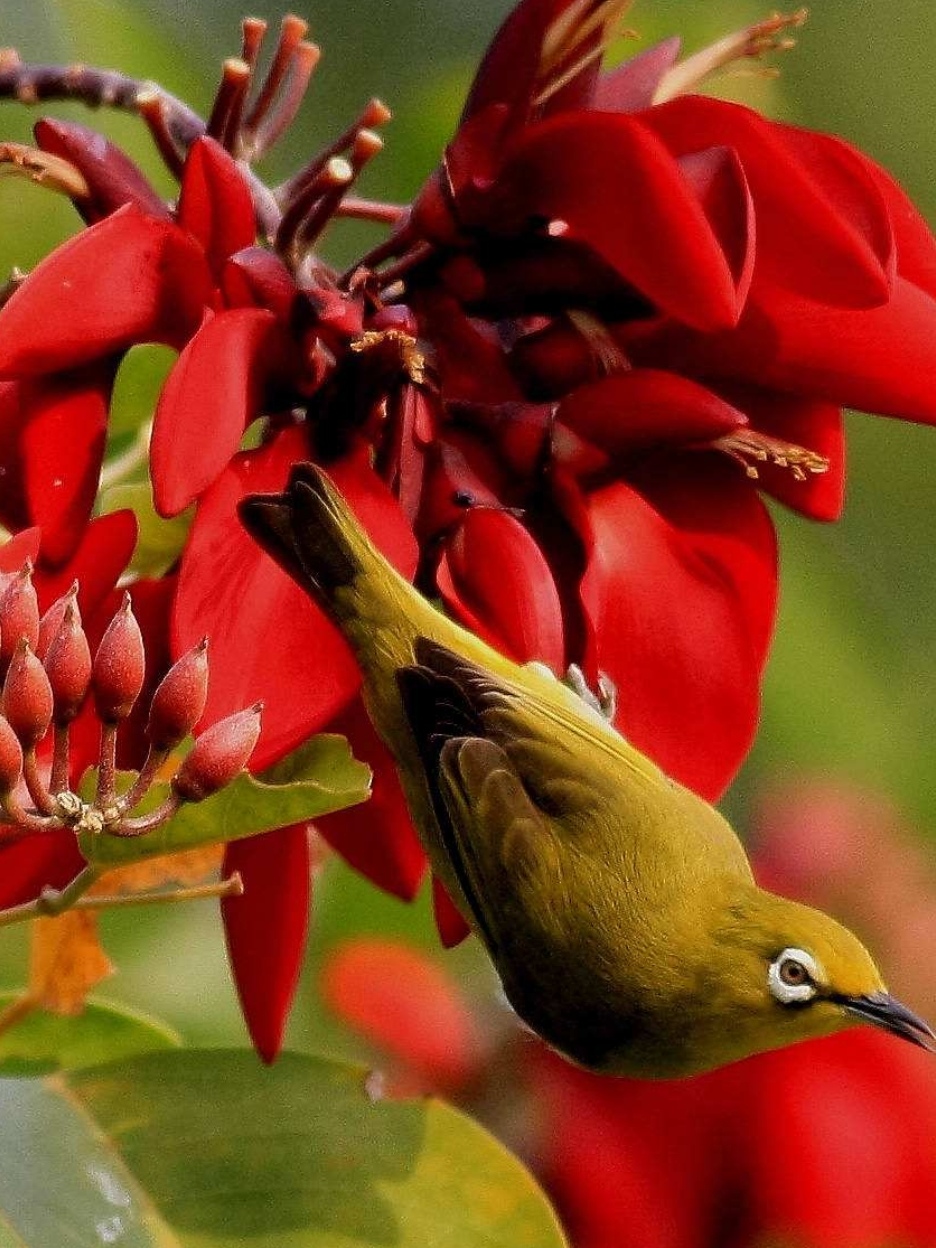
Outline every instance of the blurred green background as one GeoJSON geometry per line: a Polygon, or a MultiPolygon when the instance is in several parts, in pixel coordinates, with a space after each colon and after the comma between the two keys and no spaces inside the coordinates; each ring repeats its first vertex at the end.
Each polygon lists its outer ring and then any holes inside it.
{"type": "MultiPolygon", "coordinates": [[[[766,781],[800,770],[832,772],[893,795],[923,828],[936,830],[936,714],[936,570],[933,549],[936,431],[857,415],[850,417],[848,505],[844,521],[833,527],[819,527],[778,512],[782,552],[782,605],[765,690],[762,728],[757,746],[726,803],[742,827],[753,797],[766,781]]],[[[510,5],[502,0],[318,0],[302,13],[326,52],[299,122],[264,170],[274,182],[345,125],[370,95],[380,95],[395,109],[385,151],[368,172],[365,188],[381,198],[404,199],[421,183],[451,130],[477,58],[510,5]]],[[[780,79],[739,72],[723,78],[718,89],[770,113],[848,137],[897,174],[930,219],[936,221],[936,94],[930,60],[936,41],[936,7],[924,0],[904,0],[886,11],[866,0],[820,0],[793,51],[782,58],[780,79]]],[[[112,67],[159,82],[203,111],[209,106],[220,59],[238,51],[240,0],[6,0],[0,43],[18,46],[25,60],[80,61],[112,67]]],[[[195,1042],[241,1042],[244,1033],[228,978],[217,912],[211,902],[159,912],[153,908],[104,918],[107,945],[121,969],[104,992],[164,1017],[195,1042]]],[[[316,886],[310,958],[288,1039],[295,1047],[344,1047],[350,1043],[320,1014],[312,984],[322,956],[341,936],[358,931],[404,933],[432,948],[434,940],[426,906],[409,907],[385,898],[333,861],[316,886]]],[[[30,265],[76,225],[69,206],[18,179],[0,176],[0,272],[30,265]]],[[[766,14],[769,7],[739,0],[639,0],[629,18],[641,37],[635,49],[663,35],[680,32],[688,49],[766,14]]],[[[132,152],[170,193],[139,122],[58,107],[51,111],[98,125],[132,152]]],[[[23,982],[25,944],[21,933],[5,932],[0,943],[0,988],[23,982]]],[[[34,117],[23,107],[2,103],[0,138],[24,139],[34,117]]],[[[470,947],[451,955],[449,964],[487,983],[482,961],[470,947]]],[[[335,259],[350,258],[361,239],[350,227],[330,241],[335,259]]],[[[277,24],[279,9],[251,10],[277,24]]]]}

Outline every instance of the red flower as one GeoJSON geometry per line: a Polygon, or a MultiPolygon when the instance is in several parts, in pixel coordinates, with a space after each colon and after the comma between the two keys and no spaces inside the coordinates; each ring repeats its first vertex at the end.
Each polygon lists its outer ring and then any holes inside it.
{"type": "MultiPolygon", "coordinates": [[[[618,726],[674,775],[711,798],[721,793],[750,746],[776,603],[774,527],[753,484],[818,519],[838,515],[844,471],[840,405],[850,403],[921,420],[936,417],[928,360],[936,322],[936,248],[926,228],[888,176],[840,141],[774,124],[740,107],[683,95],[723,53],[708,51],[679,64],[671,41],[603,77],[598,69],[613,4],[522,0],[488,51],[443,164],[385,242],[342,277],[314,254],[319,235],[334,213],[362,210],[344,195],[379,143],[371,129],[387,115],[375,102],[343,137],[272,193],[248,167],[291,120],[312,60],[297,19],[285,24],[277,61],[288,85],[271,78],[246,110],[247,81],[225,78],[208,126],[165,98],[154,129],[182,186],[171,211],[122,153],[78,126],[40,122],[39,146],[75,166],[86,190],[75,196],[89,228],[38,266],[0,313],[0,455],[12,486],[0,517],[47,526],[50,559],[66,560],[94,499],[110,385],[121,355],[135,342],[162,341],[180,350],[155,412],[150,464],[156,509],[168,516],[195,507],[172,598],[171,651],[177,656],[210,632],[213,662],[208,718],[218,718],[262,697],[267,705],[255,765],[263,767],[320,729],[345,730],[376,772],[371,806],[326,820],[322,835],[384,888],[411,898],[425,871],[395,773],[361,713],[356,667],[337,632],[239,528],[234,509],[243,493],[279,488],[295,459],[324,462],[391,561],[466,624],[514,657],[607,675],[619,689],[618,726]]],[[[263,1053],[275,1052],[298,967],[308,898],[304,834],[289,828],[229,852],[248,890],[225,905],[225,923],[246,1014],[263,1053]]],[[[785,27],[778,17],[736,37],[738,54],[758,52],[785,27]]],[[[439,924],[453,941],[465,928],[438,887],[439,924]]],[[[31,69],[17,69],[25,98],[31,69]]]]}

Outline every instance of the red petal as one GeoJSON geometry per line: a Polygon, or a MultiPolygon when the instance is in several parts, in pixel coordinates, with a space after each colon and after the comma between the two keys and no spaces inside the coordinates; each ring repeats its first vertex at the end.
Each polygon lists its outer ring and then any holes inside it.
{"type": "Polygon", "coordinates": [[[655,95],[663,79],[679,58],[682,42],[677,35],[657,43],[621,65],[599,77],[592,99],[592,107],[599,110],[621,112],[634,112],[652,106],[655,95]]]}
{"type": "Polygon", "coordinates": [[[368,764],[373,772],[371,797],[365,804],[332,814],[316,821],[316,827],[323,839],[353,867],[382,889],[407,901],[414,900],[425,874],[426,857],[413,827],[392,756],[375,732],[359,698],[327,725],[328,731],[347,736],[355,756],[368,764]]]}
{"type": "Polygon", "coordinates": [[[736,149],[753,196],[757,223],[757,276],[793,288],[812,298],[845,306],[865,307],[879,305],[888,295],[892,245],[889,223],[881,195],[857,166],[843,160],[824,170],[820,161],[820,147],[808,134],[774,124],[744,106],[698,96],[684,96],[641,113],[639,118],[679,157],[718,145],[736,149]]]}
{"type": "Polygon", "coordinates": [[[70,368],[106,357],[142,341],[181,345],[197,327],[210,294],[209,277],[203,256],[195,241],[171,223],[149,217],[130,204],[61,245],[37,266],[0,312],[0,374],[31,376],[70,368]]]}
{"type": "Polygon", "coordinates": [[[4,487],[0,491],[0,520],[7,529],[13,530],[22,528],[30,522],[23,477],[24,464],[20,446],[22,431],[27,418],[29,382],[11,381],[0,381],[0,473],[4,487]]]}
{"type": "Polygon", "coordinates": [[[184,510],[216,480],[237,450],[246,427],[261,411],[265,386],[283,357],[283,330],[271,311],[247,307],[210,315],[182,352],[164,384],[156,410],[151,448],[151,471],[156,509],[168,518],[184,510]]]}
{"type": "Polygon", "coordinates": [[[699,384],[676,374],[654,369],[634,369],[578,388],[558,405],[557,417],[577,434],[612,455],[625,455],[640,449],[667,444],[706,443],[729,433],[747,423],[743,413],[699,384]]]}
{"type": "Polygon", "coordinates": [[[607,113],[562,114],[524,132],[507,158],[499,191],[507,213],[522,220],[556,219],[567,223],[569,238],[587,243],[643,294],[674,318],[700,329],[724,328],[737,322],[743,302],[725,254],[692,187],[665,146],[647,127],[627,115],[607,113]]]}
{"type": "Polygon", "coordinates": [[[60,829],[28,837],[21,841],[7,845],[0,844],[0,910],[34,900],[45,886],[58,889],[69,884],[86,864],[78,850],[74,833],[69,829],[60,829]]]}
{"type": "Polygon", "coordinates": [[[85,528],[73,557],[67,564],[53,572],[43,569],[35,581],[41,610],[45,610],[70,587],[74,580],[79,580],[78,603],[83,619],[90,620],[126,569],[134,550],[137,538],[137,522],[133,511],[121,510],[93,520],[85,528]]]}
{"type": "Polygon", "coordinates": [[[845,473],[845,442],[842,412],[838,406],[825,402],[761,390],[755,387],[730,387],[727,392],[732,401],[747,414],[752,428],[779,440],[817,452],[829,461],[829,470],[821,474],[808,474],[804,480],[798,480],[791,471],[770,463],[755,462],[758,486],[793,509],[815,520],[830,521],[840,518],[844,501],[845,473]]]}
{"type": "Polygon", "coordinates": [[[459,944],[471,934],[472,930],[455,905],[444,886],[437,876],[432,876],[432,895],[434,918],[441,941],[445,948],[451,948],[459,944]]]}
{"type": "Polygon", "coordinates": [[[252,200],[244,176],[231,156],[212,138],[203,135],[190,148],[182,176],[177,218],[179,226],[191,233],[200,244],[213,274],[219,280],[226,261],[235,253],[255,243],[257,230],[252,200]]]}
{"type": "MultiPolygon", "coordinates": [[[[283,489],[292,463],[310,458],[303,429],[287,428],[262,449],[237,455],[200,502],[182,562],[173,622],[173,655],[178,658],[208,633],[211,640],[211,676],[206,721],[211,722],[263,698],[265,704],[262,737],[253,761],[261,769],[325,726],[352,697],[359,685],[358,669],[343,638],[302,590],[245,534],[235,511],[238,502],[245,494],[283,489]]],[[[410,577],[414,572],[417,554],[415,541],[395,501],[368,464],[366,446],[329,466],[329,472],[385,553],[410,577]]]]}
{"type": "Polygon", "coordinates": [[[229,844],[225,853],[224,874],[239,872],[245,889],[242,896],[224,898],[222,908],[228,951],[243,1012],[253,1044],[264,1061],[270,1064],[279,1054],[287,1017],[294,997],[306,939],[310,900],[310,873],[307,824],[298,824],[229,844]]]}
{"type": "Polygon", "coordinates": [[[35,564],[38,558],[41,536],[39,528],[32,528],[18,533],[0,545],[0,573],[17,573],[28,559],[35,564]]]}
{"type": "Polygon", "coordinates": [[[69,161],[79,169],[90,187],[91,199],[76,203],[86,220],[95,221],[130,203],[151,217],[170,219],[168,207],[135,164],[115,145],[103,135],[83,125],[54,118],[42,118],[35,125],[34,132],[39,147],[69,161]]]}
{"type": "Polygon", "coordinates": [[[548,563],[532,536],[516,518],[506,512],[487,508],[472,508],[445,545],[435,579],[445,604],[465,626],[519,662],[541,660],[558,673],[565,669],[561,602],[548,563]]]}
{"type": "Polygon", "coordinates": [[[768,514],[739,469],[700,456],[662,459],[655,471],[648,468],[639,492],[620,482],[596,491],[588,500],[591,534],[590,556],[580,593],[593,630],[594,666],[612,679],[619,693],[618,727],[634,745],[654,758],[666,772],[710,799],[719,797],[746,754],[756,728],[760,678],[773,624],[776,594],[775,536],[768,514]]]}
{"type": "Polygon", "coordinates": [[[931,1192],[935,1174],[929,1136],[912,1129],[922,1099],[932,1107],[933,1087],[925,1056],[896,1050],[894,1043],[882,1034],[861,1030],[756,1058],[760,1073],[744,1108],[748,1117],[746,1163],[751,1177],[745,1206],[751,1220],[753,1241],[796,1242],[830,1248],[848,1244],[911,1243],[905,1219],[917,1197],[914,1181],[918,1174],[926,1191],[931,1192]],[[791,1165],[796,1173],[796,1199],[790,1202],[788,1176],[791,1165]],[[848,1166],[839,1163],[847,1155],[848,1166]]]}
{"type": "Polygon", "coordinates": [[[329,1006],[346,1023],[405,1066],[412,1068],[429,1089],[453,1092],[468,1081],[479,1068],[485,1047],[477,1026],[454,981],[426,954],[401,944],[363,937],[342,943],[328,958],[322,977],[322,995],[329,1006]]]}
{"type": "Polygon", "coordinates": [[[634,354],[643,363],[665,362],[665,366],[712,379],[735,379],[843,406],[926,422],[936,421],[936,362],[932,348],[936,337],[936,299],[898,276],[889,302],[879,308],[856,310],[833,308],[802,299],[781,288],[756,285],[736,332],[703,337],[682,332],[651,335],[644,344],[631,343],[634,354]]]}
{"type": "Polygon", "coordinates": [[[573,0],[522,0],[509,14],[491,41],[473,81],[462,113],[462,123],[493,105],[508,104],[517,122],[521,123],[526,119],[538,73],[543,39],[548,28],[558,15],[570,6],[573,0]]]}
{"type": "Polygon", "coordinates": [[[272,252],[260,246],[250,246],[232,255],[225,265],[221,281],[223,293],[228,303],[234,306],[255,306],[267,308],[274,313],[281,322],[288,324],[298,293],[295,282],[282,260],[272,252]]]}
{"type": "Polygon", "coordinates": [[[30,519],[42,528],[42,560],[55,565],[67,561],[74,553],[84,533],[96,497],[105,442],[113,371],[110,362],[79,374],[60,375],[22,383],[22,402],[25,418],[20,441],[23,479],[30,519]]]}

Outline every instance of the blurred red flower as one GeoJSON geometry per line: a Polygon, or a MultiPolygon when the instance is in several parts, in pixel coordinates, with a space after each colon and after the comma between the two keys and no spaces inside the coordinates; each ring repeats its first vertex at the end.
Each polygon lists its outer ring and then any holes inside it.
{"type": "Polygon", "coordinates": [[[577,1069],[526,1034],[482,1031],[457,987],[427,955],[385,940],[361,938],[337,949],[326,964],[321,991],[333,1010],[390,1060],[390,1089],[395,1096],[442,1092],[485,1121],[496,1106],[489,1125],[532,1163],[554,1200],[575,1248],[749,1248],[788,1243],[817,1248],[932,1248],[936,1243],[936,1153],[936,1073],[929,1056],[868,1029],[765,1054],[694,1079],[659,1083],[603,1078],[577,1069]]]}

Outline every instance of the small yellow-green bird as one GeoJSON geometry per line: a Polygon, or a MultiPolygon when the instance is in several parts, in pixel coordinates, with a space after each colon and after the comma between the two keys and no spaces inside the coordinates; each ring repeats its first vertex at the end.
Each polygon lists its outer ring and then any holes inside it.
{"type": "Polygon", "coordinates": [[[295,467],[284,494],[244,499],[241,515],[249,530],[330,615],[352,645],[363,672],[365,701],[374,726],[395,757],[408,803],[431,864],[490,953],[514,1010],[548,1043],[582,1066],[601,1072],[663,1078],[690,1075],[763,1051],[868,1021],[934,1052],[936,1036],[924,1022],[886,992],[877,968],[859,940],[829,916],[758,888],[740,841],[722,815],[632,747],[573,690],[537,665],[517,666],[439,613],[379,555],[328,478],[311,463],[295,467]]]}

